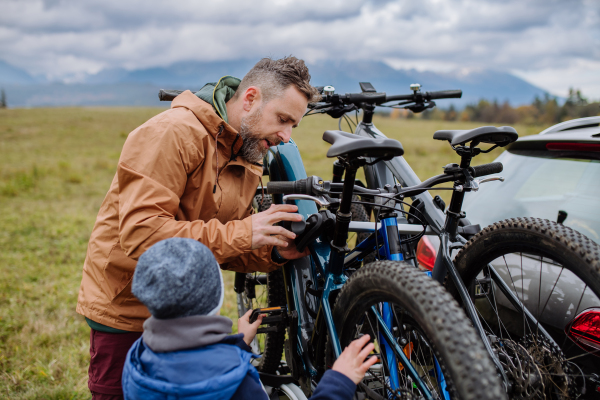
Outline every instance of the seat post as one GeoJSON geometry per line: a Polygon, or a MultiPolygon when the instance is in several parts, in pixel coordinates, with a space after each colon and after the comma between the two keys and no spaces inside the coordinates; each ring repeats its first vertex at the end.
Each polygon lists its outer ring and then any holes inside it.
{"type": "MultiPolygon", "coordinates": [[[[461,216],[460,216],[464,199],[465,193],[464,191],[457,191],[453,191],[450,204],[448,208],[445,229],[449,233],[451,238],[455,238],[461,216]]],[[[479,149],[475,147],[478,143],[471,143],[471,147],[461,146],[456,149],[457,154],[461,156],[460,168],[464,169],[469,168],[472,159],[479,149]]]]}
{"type": "Polygon", "coordinates": [[[349,225],[352,218],[351,210],[354,185],[357,170],[367,161],[363,158],[358,158],[344,162],[345,166],[345,176],[341,199],[340,205],[336,214],[336,221],[332,244],[333,249],[339,252],[347,252],[347,240],[349,225]]]}

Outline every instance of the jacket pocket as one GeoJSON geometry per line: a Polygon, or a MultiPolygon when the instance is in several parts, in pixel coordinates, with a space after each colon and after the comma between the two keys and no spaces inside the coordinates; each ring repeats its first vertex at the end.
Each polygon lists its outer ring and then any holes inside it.
{"type": "Polygon", "coordinates": [[[113,302],[124,295],[130,292],[130,283],[131,283],[137,262],[131,258],[127,257],[121,247],[119,241],[113,245],[113,246],[109,254],[107,262],[104,270],[105,280],[108,289],[107,294],[111,302],[113,302]]]}

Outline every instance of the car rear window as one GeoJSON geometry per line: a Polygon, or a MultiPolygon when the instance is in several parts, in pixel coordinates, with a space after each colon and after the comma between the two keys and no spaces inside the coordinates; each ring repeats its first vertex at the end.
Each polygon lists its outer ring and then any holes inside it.
{"type": "Polygon", "coordinates": [[[483,184],[477,193],[466,193],[464,207],[468,219],[473,223],[480,223],[482,227],[506,218],[527,216],[550,219],[556,221],[559,210],[567,211],[568,216],[563,224],[577,230],[600,244],[600,162],[596,160],[568,159],[547,158],[511,153],[506,151],[496,160],[503,163],[504,171],[498,175],[504,176],[506,180],[501,183],[496,182],[483,184]]]}

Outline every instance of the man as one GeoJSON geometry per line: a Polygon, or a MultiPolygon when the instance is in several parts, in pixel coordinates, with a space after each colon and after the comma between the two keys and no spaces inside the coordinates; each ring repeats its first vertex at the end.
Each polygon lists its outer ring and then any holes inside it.
{"type": "Polygon", "coordinates": [[[309,84],[310,76],[304,62],[292,56],[277,60],[264,59],[257,63],[240,82],[237,78],[225,77],[215,84],[208,84],[195,94],[187,91],[175,98],[170,109],[149,120],[131,133],[124,145],[115,176],[99,212],[88,247],[76,312],[84,315],[91,328],[90,349],[89,387],[95,400],[122,398],[121,375],[127,351],[143,330],[143,323],[150,315],[147,309],[130,291],[137,259],[153,244],[171,237],[182,237],[198,240],[210,249],[223,269],[239,271],[272,271],[288,259],[295,259],[306,255],[297,251],[293,243],[294,234],[274,224],[281,221],[296,221],[301,219],[294,205],[276,205],[264,212],[252,215],[251,203],[262,172],[261,162],[269,147],[289,141],[292,129],[298,125],[309,102],[317,99],[317,91],[309,84]]]}

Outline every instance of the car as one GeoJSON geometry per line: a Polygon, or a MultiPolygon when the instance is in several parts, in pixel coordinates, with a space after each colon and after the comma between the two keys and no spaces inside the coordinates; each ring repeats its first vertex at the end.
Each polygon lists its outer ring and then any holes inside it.
{"type": "MultiPolygon", "coordinates": [[[[580,232],[596,243],[600,243],[600,116],[570,120],[555,125],[537,134],[520,138],[512,144],[495,160],[503,164],[504,170],[499,175],[506,179],[501,183],[495,182],[482,184],[479,190],[466,195],[463,208],[470,223],[484,227],[501,220],[517,217],[536,217],[556,221],[580,232]]],[[[515,254],[493,262],[494,267],[509,287],[517,287],[519,297],[539,321],[556,333],[555,340],[565,340],[564,335],[578,317],[591,321],[590,332],[596,354],[600,351],[600,301],[578,277],[545,258],[515,254]],[[517,282],[515,276],[523,277],[517,282]]],[[[439,240],[436,236],[423,236],[417,247],[417,259],[421,269],[431,270],[435,262],[439,240]]],[[[581,357],[577,363],[586,373],[600,374],[600,360],[597,356],[581,357]]],[[[494,287],[499,309],[513,313],[516,320],[520,318],[506,298],[494,287]]],[[[478,307],[482,316],[485,311],[478,307]]]]}

